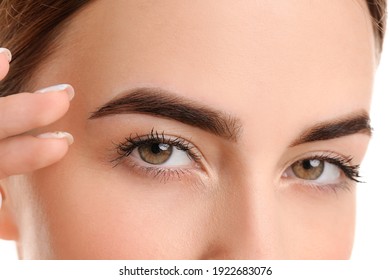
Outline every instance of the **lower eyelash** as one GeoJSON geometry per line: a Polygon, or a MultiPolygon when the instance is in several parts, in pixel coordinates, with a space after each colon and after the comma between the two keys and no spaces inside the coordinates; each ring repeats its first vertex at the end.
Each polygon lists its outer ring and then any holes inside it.
{"type": "Polygon", "coordinates": [[[347,191],[350,192],[352,191],[352,186],[351,182],[345,181],[344,182],[337,184],[329,184],[321,185],[310,183],[303,183],[304,185],[319,191],[324,192],[332,192],[336,193],[341,190],[347,191]]]}
{"type": "Polygon", "coordinates": [[[158,179],[161,183],[167,183],[168,181],[175,180],[180,181],[185,177],[192,174],[192,173],[189,169],[185,169],[177,168],[176,169],[149,167],[141,166],[133,162],[129,162],[130,167],[137,172],[141,172],[139,173],[144,176],[145,175],[154,179],[158,179]]]}

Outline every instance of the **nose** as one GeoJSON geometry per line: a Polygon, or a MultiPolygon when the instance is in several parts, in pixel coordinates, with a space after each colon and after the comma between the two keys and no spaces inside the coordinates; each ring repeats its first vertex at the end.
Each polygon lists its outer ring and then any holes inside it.
{"type": "Polygon", "coordinates": [[[200,257],[203,259],[280,259],[284,257],[281,228],[277,204],[277,193],[273,187],[271,182],[267,182],[256,176],[251,180],[244,181],[226,184],[221,194],[221,199],[216,202],[214,221],[214,229],[212,236],[204,249],[204,254],[200,257]]]}

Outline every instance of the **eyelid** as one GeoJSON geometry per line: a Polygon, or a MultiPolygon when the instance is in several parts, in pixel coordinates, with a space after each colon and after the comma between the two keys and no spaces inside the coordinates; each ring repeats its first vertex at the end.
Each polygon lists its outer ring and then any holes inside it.
{"type": "MultiPolygon", "coordinates": [[[[188,151],[185,151],[181,150],[175,146],[171,145],[174,147],[171,155],[169,159],[166,161],[160,164],[152,164],[142,159],[139,153],[139,148],[144,144],[140,144],[142,145],[136,147],[133,151],[128,157],[135,161],[139,162],[141,166],[142,165],[146,167],[155,168],[166,168],[170,169],[181,168],[185,169],[194,167],[197,163],[188,153],[188,151]],[[182,153],[186,153],[187,158],[184,159],[191,162],[190,163],[186,165],[170,165],[169,162],[172,161],[172,156],[177,152],[182,153]]],[[[178,155],[181,156],[185,156],[183,155],[178,155]]]]}
{"type": "Polygon", "coordinates": [[[316,186],[324,190],[326,187],[330,187],[334,189],[345,187],[350,189],[351,181],[361,182],[356,178],[360,177],[358,173],[359,165],[355,165],[351,164],[353,160],[352,156],[347,156],[331,151],[312,151],[296,157],[286,163],[281,171],[280,176],[281,180],[284,181],[290,180],[291,181],[295,181],[296,184],[305,185],[316,186]],[[286,178],[282,175],[296,162],[302,160],[306,160],[308,159],[318,159],[326,161],[331,164],[335,164],[340,168],[341,174],[345,179],[344,181],[337,184],[317,184],[313,181],[296,178],[286,178]],[[344,168],[335,162],[337,160],[343,162],[344,168]],[[356,175],[351,173],[356,172],[356,175]],[[344,170],[348,168],[351,170],[344,170]]]}
{"type": "Polygon", "coordinates": [[[201,153],[197,147],[191,142],[180,136],[167,135],[163,132],[159,133],[153,129],[152,129],[150,133],[141,136],[137,134],[134,136],[130,135],[129,137],[126,137],[124,141],[118,144],[116,144],[117,150],[120,155],[119,159],[124,156],[128,156],[133,150],[141,145],[149,143],[159,142],[169,144],[177,147],[184,151],[188,152],[191,157],[195,162],[199,162],[203,157],[201,153]]]}
{"type": "Polygon", "coordinates": [[[191,142],[180,136],[166,135],[164,132],[160,133],[152,129],[149,134],[131,136],[126,137],[124,141],[118,144],[114,144],[116,148],[115,149],[119,155],[111,162],[115,163],[114,167],[124,162],[128,168],[143,176],[148,175],[154,178],[158,178],[162,181],[166,182],[172,178],[181,180],[181,176],[188,177],[193,177],[195,171],[203,171],[200,173],[207,173],[202,162],[203,156],[197,147],[191,142]],[[184,153],[185,151],[194,163],[194,166],[180,167],[174,167],[159,165],[152,165],[142,161],[142,165],[137,162],[141,161],[136,157],[130,156],[140,145],[158,142],[169,144],[180,148],[184,153]]]}
{"type": "Polygon", "coordinates": [[[290,166],[294,163],[298,161],[307,159],[324,158],[341,158],[348,161],[353,162],[353,158],[352,156],[343,154],[339,152],[337,152],[330,150],[315,150],[311,151],[305,152],[293,157],[287,161],[282,165],[281,164],[280,173],[281,174],[290,166]]]}
{"type": "Polygon", "coordinates": [[[330,192],[337,193],[337,191],[342,190],[347,191],[351,191],[353,186],[352,182],[349,180],[345,180],[337,184],[317,184],[309,182],[305,182],[304,180],[299,180],[302,182],[292,182],[293,185],[297,185],[306,189],[309,189],[324,192],[330,192]]]}

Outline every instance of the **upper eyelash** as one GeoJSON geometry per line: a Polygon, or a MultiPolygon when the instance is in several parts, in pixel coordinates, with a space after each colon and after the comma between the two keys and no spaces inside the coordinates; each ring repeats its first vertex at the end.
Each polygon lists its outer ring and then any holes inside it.
{"type": "Polygon", "coordinates": [[[113,160],[114,162],[118,162],[122,159],[128,156],[138,147],[144,144],[159,142],[166,144],[172,145],[181,150],[187,152],[190,157],[196,162],[199,162],[201,158],[199,154],[194,151],[194,147],[187,141],[179,137],[173,138],[172,137],[166,138],[164,132],[159,133],[152,128],[151,132],[149,134],[142,136],[137,135],[127,137],[124,141],[116,145],[117,152],[120,156],[113,160]]]}
{"type": "Polygon", "coordinates": [[[361,177],[359,173],[360,165],[352,165],[351,162],[354,159],[351,157],[344,157],[330,153],[325,153],[327,154],[317,155],[303,159],[304,160],[320,160],[325,161],[331,164],[333,164],[339,167],[345,175],[349,179],[358,183],[363,183],[365,182],[359,180],[361,177]]]}

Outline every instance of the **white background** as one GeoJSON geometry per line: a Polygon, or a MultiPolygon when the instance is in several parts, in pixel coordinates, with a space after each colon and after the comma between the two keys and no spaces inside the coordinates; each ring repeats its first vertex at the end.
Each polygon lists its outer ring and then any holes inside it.
{"type": "MultiPolygon", "coordinates": [[[[354,250],[352,255],[352,259],[362,261],[390,259],[390,165],[386,165],[388,160],[390,161],[390,127],[389,127],[390,115],[390,36],[386,36],[383,55],[377,72],[371,113],[372,125],[374,128],[374,133],[364,162],[361,169],[361,173],[367,183],[358,185],[357,210],[357,224],[354,250]]],[[[8,260],[17,258],[14,242],[0,241],[0,260],[8,260]]]]}
{"type": "Polygon", "coordinates": [[[390,55],[390,32],[388,32],[385,41],[384,50],[380,64],[377,73],[371,112],[372,125],[374,129],[374,133],[361,170],[367,184],[361,184],[358,186],[357,209],[357,224],[354,251],[351,259],[363,260],[390,259],[390,165],[387,164],[387,160],[390,160],[390,55]]]}

